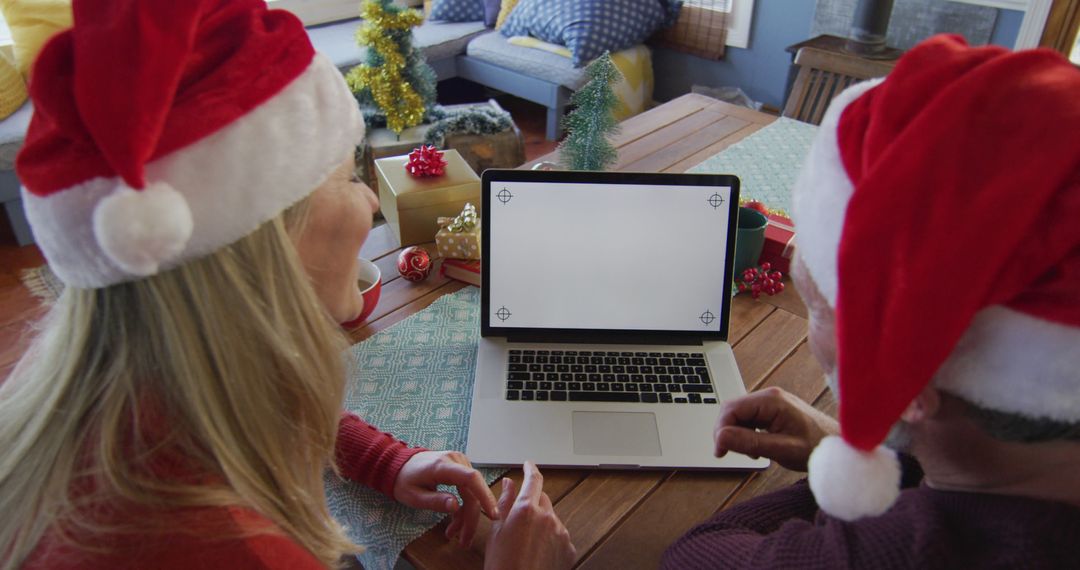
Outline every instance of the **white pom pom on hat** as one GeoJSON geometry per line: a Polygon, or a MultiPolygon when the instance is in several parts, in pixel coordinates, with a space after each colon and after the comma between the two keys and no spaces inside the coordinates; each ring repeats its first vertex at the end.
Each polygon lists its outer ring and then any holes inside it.
{"type": "Polygon", "coordinates": [[[808,481],[819,507],[831,515],[846,521],[853,521],[864,517],[877,516],[887,511],[898,497],[901,474],[900,464],[896,452],[881,446],[870,452],[863,452],[852,447],[839,436],[828,436],[821,441],[811,454],[808,464],[808,481]]]}
{"type": "Polygon", "coordinates": [[[139,191],[122,184],[97,204],[93,214],[93,233],[103,252],[120,268],[136,276],[149,276],[158,272],[163,263],[173,260],[182,253],[191,236],[193,229],[192,213],[184,196],[164,182],[157,182],[139,191]]]}

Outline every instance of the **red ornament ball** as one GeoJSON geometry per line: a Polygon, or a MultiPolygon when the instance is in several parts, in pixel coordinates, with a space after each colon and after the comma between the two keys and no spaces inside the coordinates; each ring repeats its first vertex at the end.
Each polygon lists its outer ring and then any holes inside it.
{"type": "Polygon", "coordinates": [[[418,246],[411,246],[401,251],[398,257],[397,267],[400,275],[405,279],[412,282],[418,282],[427,278],[430,274],[432,266],[430,254],[424,249],[418,246]]]}

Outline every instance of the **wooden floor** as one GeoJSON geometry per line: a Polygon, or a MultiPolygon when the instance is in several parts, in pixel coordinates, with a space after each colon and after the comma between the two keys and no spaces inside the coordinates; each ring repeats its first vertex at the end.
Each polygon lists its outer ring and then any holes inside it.
{"type": "MultiPolygon", "coordinates": [[[[36,246],[16,246],[5,216],[0,215],[0,383],[6,378],[25,350],[30,339],[29,332],[33,322],[45,312],[40,301],[32,295],[19,279],[22,271],[42,265],[46,262],[36,246]]],[[[531,160],[553,151],[557,143],[545,140],[546,108],[511,96],[499,96],[499,104],[509,111],[525,137],[526,159],[531,160]]]]}

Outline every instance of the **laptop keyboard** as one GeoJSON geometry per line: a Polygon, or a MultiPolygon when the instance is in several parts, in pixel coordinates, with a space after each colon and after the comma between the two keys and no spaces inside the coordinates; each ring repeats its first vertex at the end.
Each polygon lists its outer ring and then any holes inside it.
{"type": "Polygon", "coordinates": [[[509,352],[506,393],[506,400],[517,401],[668,403],[673,404],[718,404],[703,353],[533,350],[512,348],[509,352]]]}

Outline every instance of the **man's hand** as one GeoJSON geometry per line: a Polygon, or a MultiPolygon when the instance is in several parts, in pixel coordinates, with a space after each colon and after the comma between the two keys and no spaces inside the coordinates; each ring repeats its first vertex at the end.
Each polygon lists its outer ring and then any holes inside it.
{"type": "Polygon", "coordinates": [[[730,450],[756,458],[763,456],[793,471],[806,471],[809,455],[825,436],[839,434],[839,425],[837,421],[814,408],[798,397],[778,388],[772,387],[726,403],[717,421],[714,431],[715,455],[720,458],[730,450]]]}
{"type": "Polygon", "coordinates": [[[486,484],[481,474],[473,468],[465,455],[455,451],[428,451],[416,454],[406,462],[400,471],[394,485],[393,494],[396,500],[408,506],[452,514],[452,520],[445,533],[448,539],[456,535],[461,546],[470,546],[475,534],[481,510],[492,520],[499,517],[494,496],[486,484]],[[453,495],[436,490],[438,485],[455,485],[462,498],[461,505],[453,495]]]}
{"type": "Polygon", "coordinates": [[[555,513],[550,498],[542,490],[543,477],[533,462],[526,462],[524,466],[524,479],[520,493],[515,497],[515,483],[509,478],[502,479],[502,491],[499,503],[500,520],[494,523],[485,556],[485,569],[530,569],[557,570],[571,567],[576,558],[576,550],[571,541],[567,530],[555,513]]]}

